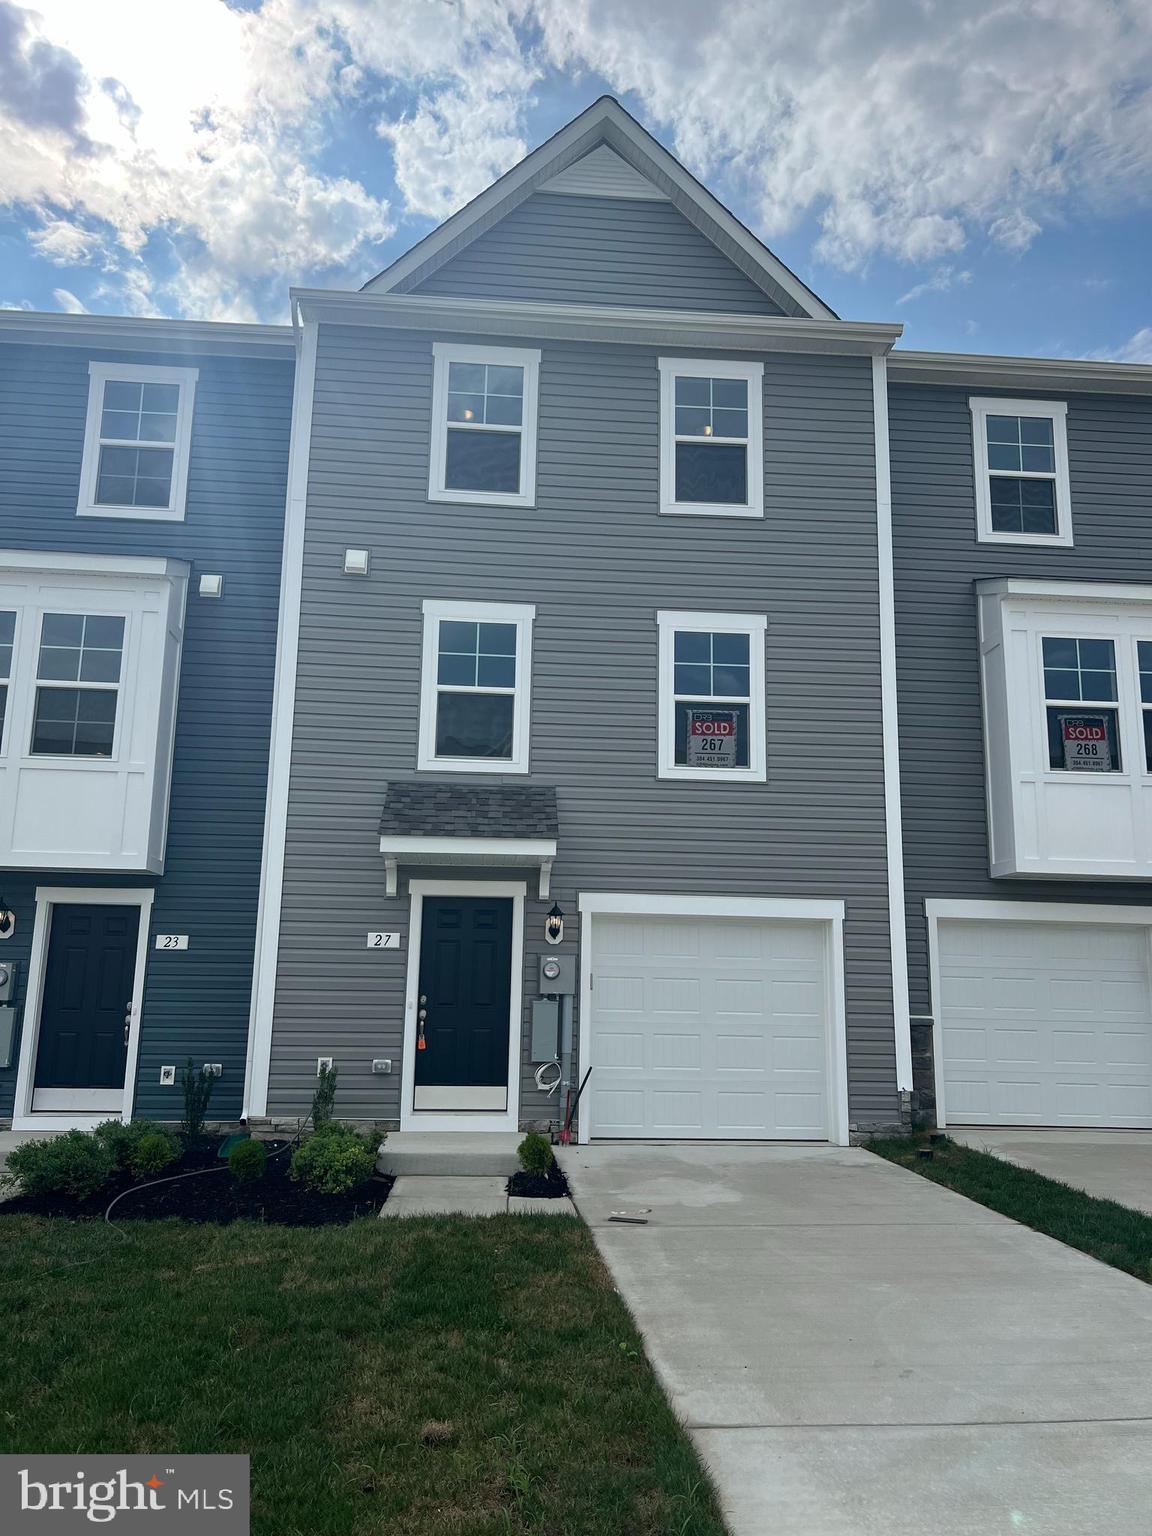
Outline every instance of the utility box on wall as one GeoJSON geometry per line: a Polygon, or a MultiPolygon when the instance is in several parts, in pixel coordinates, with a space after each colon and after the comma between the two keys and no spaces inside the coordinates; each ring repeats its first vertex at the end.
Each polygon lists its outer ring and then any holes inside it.
{"type": "Polygon", "coordinates": [[[12,1067],[15,1036],[16,1008],[9,1006],[0,1006],[0,1068],[7,1068],[12,1067]]]}
{"type": "Polygon", "coordinates": [[[539,992],[545,996],[573,995],[576,990],[576,961],[574,955],[558,954],[544,954],[539,957],[539,992]]]}
{"type": "Polygon", "coordinates": [[[531,1062],[536,1065],[557,1060],[559,1051],[559,1001],[555,998],[537,998],[532,1001],[531,1012],[531,1062]]]}

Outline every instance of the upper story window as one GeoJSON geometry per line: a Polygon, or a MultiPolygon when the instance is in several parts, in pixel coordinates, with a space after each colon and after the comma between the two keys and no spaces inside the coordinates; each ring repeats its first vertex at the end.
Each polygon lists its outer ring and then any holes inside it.
{"type": "Polygon", "coordinates": [[[663,358],[659,360],[660,382],[660,510],[665,513],[740,516],[762,516],[763,508],[762,395],[763,367],[759,363],[663,358]]]}
{"type": "Polygon", "coordinates": [[[0,611],[0,751],[3,747],[9,682],[11,677],[16,619],[16,613],[12,611],[0,611]]]}
{"type": "Polygon", "coordinates": [[[983,542],[1071,546],[1072,531],[1066,431],[1066,404],[1061,402],[972,397],[969,402],[973,414],[978,539],[983,542]]]}
{"type": "Polygon", "coordinates": [[[1116,649],[1114,640],[1099,638],[1072,638],[1044,636],[1042,646],[1049,768],[1057,771],[1120,772],[1121,762],[1118,722],[1116,649]]]}
{"type": "Polygon", "coordinates": [[[659,777],[716,780],[764,780],[765,772],[764,616],[661,611],[657,616],[660,648],[659,687],[659,777]]]}
{"type": "Polygon", "coordinates": [[[196,370],[93,362],[89,365],[90,385],[78,515],[157,520],[184,519],[196,370]]]}
{"type": "Polygon", "coordinates": [[[1152,641],[1137,641],[1137,651],[1142,724],[1142,732],[1146,770],[1152,774],[1152,641]]]}
{"type": "Polygon", "coordinates": [[[432,500],[485,504],[532,506],[535,502],[536,423],[540,352],[535,351],[438,343],[433,344],[434,364],[433,410],[429,495],[432,500]]]}
{"type": "Polygon", "coordinates": [[[532,606],[428,600],[424,604],[424,640],[418,768],[499,773],[528,772],[532,606]]]}
{"type": "Polygon", "coordinates": [[[35,704],[30,751],[32,755],[112,757],[124,637],[124,617],[73,613],[44,613],[42,621],[38,659],[35,704]]]}

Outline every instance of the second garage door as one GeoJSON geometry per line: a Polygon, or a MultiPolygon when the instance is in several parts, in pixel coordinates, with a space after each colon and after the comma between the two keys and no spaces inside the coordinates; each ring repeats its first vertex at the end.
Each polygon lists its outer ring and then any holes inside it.
{"type": "Polygon", "coordinates": [[[609,1138],[786,1139],[824,1140],[829,1138],[827,925],[817,922],[784,922],[752,919],[614,915],[593,917],[590,1135],[609,1138]]]}
{"type": "Polygon", "coordinates": [[[1145,926],[1041,922],[941,920],[939,928],[940,1014],[945,1119],[951,1124],[1130,1127],[1152,1127],[1152,988],[1149,977],[1149,936],[1145,926]]]}

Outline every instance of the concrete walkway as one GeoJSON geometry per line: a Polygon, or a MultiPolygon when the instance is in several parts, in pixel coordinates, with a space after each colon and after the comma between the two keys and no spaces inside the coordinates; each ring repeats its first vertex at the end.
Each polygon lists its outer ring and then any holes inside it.
{"type": "Polygon", "coordinates": [[[1095,1131],[1071,1129],[1038,1130],[964,1127],[949,1129],[948,1134],[957,1141],[1088,1192],[1152,1214],[1152,1131],[1095,1131]]]}
{"type": "Polygon", "coordinates": [[[645,1337],[656,1369],[716,1478],[734,1536],[1148,1536],[1152,1529],[1152,1288],[856,1148],[632,1145],[568,1148],[561,1155],[576,1201],[645,1337]],[[611,1224],[611,1211],[651,1209],[647,1226],[611,1224]]]}

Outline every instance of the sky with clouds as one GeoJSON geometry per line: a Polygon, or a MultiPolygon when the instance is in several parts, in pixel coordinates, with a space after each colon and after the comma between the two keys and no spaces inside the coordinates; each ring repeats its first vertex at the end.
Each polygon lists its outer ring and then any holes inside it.
{"type": "Polygon", "coordinates": [[[103,313],[284,320],[289,283],[356,288],[605,90],[625,105],[840,314],[905,322],[907,346],[1152,361],[1152,0],[739,0],[342,0],[0,0],[0,305],[103,313]]]}

